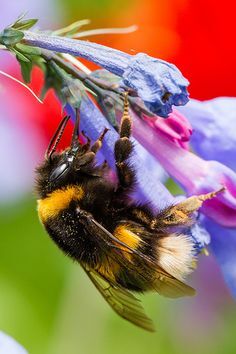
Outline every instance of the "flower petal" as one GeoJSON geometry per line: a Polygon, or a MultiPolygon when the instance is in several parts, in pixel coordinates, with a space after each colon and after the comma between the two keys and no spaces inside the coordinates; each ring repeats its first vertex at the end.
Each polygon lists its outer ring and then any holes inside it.
{"type": "Polygon", "coordinates": [[[159,59],[153,58],[144,53],[140,53],[130,57],[127,67],[123,74],[123,81],[125,85],[134,89],[143,100],[150,111],[162,117],[167,117],[172,110],[172,104],[177,106],[186,104],[188,101],[188,96],[187,87],[189,83],[182,75],[180,71],[174,65],[159,59]]]}
{"type": "Polygon", "coordinates": [[[26,350],[12,338],[4,333],[2,332],[0,332],[0,354],[27,354],[26,350]]]}
{"type": "Polygon", "coordinates": [[[147,123],[152,127],[163,133],[169,139],[174,142],[178,146],[188,149],[188,142],[191,136],[192,132],[192,128],[190,124],[186,118],[175,109],[173,109],[173,112],[169,114],[168,118],[164,119],[160,118],[156,116],[152,117],[145,116],[144,118],[147,123]]]}
{"type": "Polygon", "coordinates": [[[172,110],[172,105],[180,106],[187,103],[188,99],[187,87],[189,83],[182,75],[180,71],[174,65],[159,59],[153,58],[144,53],[140,53],[136,55],[130,55],[121,51],[117,50],[91,42],[73,39],[64,37],[49,35],[43,33],[37,32],[24,31],[24,42],[32,46],[35,46],[58,52],[67,53],[84,58],[101,66],[116,75],[120,76],[127,87],[133,89],[144,102],[150,111],[162,117],[167,117],[172,110]]]}
{"type": "Polygon", "coordinates": [[[207,101],[200,101],[191,99],[187,105],[183,107],[179,107],[178,110],[186,116],[192,125],[194,130],[191,140],[191,144],[196,152],[203,158],[216,160],[222,163],[236,171],[236,98],[224,97],[220,97],[207,101]]]}
{"type": "Polygon", "coordinates": [[[215,222],[205,217],[204,223],[205,227],[210,233],[213,237],[210,246],[220,265],[226,282],[232,293],[235,298],[236,296],[236,236],[236,228],[225,228],[221,226],[215,222]]]}
{"type": "Polygon", "coordinates": [[[236,175],[231,169],[216,161],[206,161],[192,153],[178,146],[159,131],[153,129],[146,123],[133,114],[134,128],[133,127],[134,135],[137,139],[152,155],[156,157],[168,173],[178,182],[184,187],[189,195],[200,194],[216,191],[225,186],[227,190],[219,194],[214,198],[205,202],[201,210],[207,215],[215,220],[222,225],[230,227],[236,226],[236,175]]]}

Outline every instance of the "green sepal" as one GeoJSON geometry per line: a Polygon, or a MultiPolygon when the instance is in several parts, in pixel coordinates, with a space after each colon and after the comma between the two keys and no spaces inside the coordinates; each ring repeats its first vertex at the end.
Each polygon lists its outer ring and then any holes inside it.
{"type": "Polygon", "coordinates": [[[14,47],[13,48],[9,48],[10,51],[12,52],[16,55],[17,59],[25,62],[30,62],[30,60],[27,56],[23,54],[14,47]]]}
{"type": "Polygon", "coordinates": [[[30,46],[19,43],[18,43],[13,47],[9,48],[10,50],[11,51],[15,53],[16,57],[19,62],[21,67],[21,71],[23,78],[26,83],[29,83],[31,80],[31,74],[33,66],[33,65],[37,65],[45,71],[45,60],[39,55],[41,55],[41,51],[39,48],[35,48],[30,46]]]}
{"type": "Polygon", "coordinates": [[[85,90],[84,85],[77,79],[71,79],[71,82],[68,82],[62,86],[61,93],[63,96],[65,102],[63,103],[69,103],[72,107],[77,108],[79,108],[81,104],[82,98],[82,92],[86,91],[85,90]]]}
{"type": "Polygon", "coordinates": [[[35,65],[39,67],[45,72],[46,68],[45,67],[45,61],[42,57],[38,56],[32,56],[31,59],[32,60],[28,62],[17,59],[21,67],[21,71],[22,75],[23,78],[26,83],[30,83],[31,81],[31,75],[34,64],[35,65]]]}
{"type": "Polygon", "coordinates": [[[54,92],[60,92],[61,85],[60,81],[56,75],[55,76],[55,72],[49,63],[50,62],[46,62],[45,64],[44,77],[44,84],[41,91],[40,95],[40,99],[42,100],[44,99],[47,92],[50,88],[52,88],[56,91],[54,92]]]}
{"type": "Polygon", "coordinates": [[[97,98],[96,96],[97,103],[98,102],[101,109],[108,122],[117,130],[118,130],[117,115],[118,112],[121,112],[122,115],[123,105],[123,103],[119,95],[115,93],[111,92],[107,92],[107,94],[101,96],[99,94],[97,98]]]}
{"type": "Polygon", "coordinates": [[[42,69],[45,74],[46,71],[46,60],[40,56],[36,55],[32,55],[31,57],[32,63],[42,69]]]}
{"type": "Polygon", "coordinates": [[[79,80],[74,78],[58,65],[53,61],[51,61],[51,66],[55,72],[54,76],[59,78],[61,84],[59,89],[60,90],[56,89],[57,94],[61,101],[64,107],[65,103],[69,103],[72,107],[77,108],[79,108],[81,103],[83,93],[84,95],[85,93],[85,87],[83,83],[79,80]]]}
{"type": "Polygon", "coordinates": [[[24,33],[18,30],[11,28],[5,28],[0,34],[0,43],[6,46],[11,46],[16,44],[22,40],[24,36],[24,33]]]}
{"type": "Polygon", "coordinates": [[[26,45],[25,44],[17,43],[15,46],[19,51],[25,54],[32,55],[36,55],[40,56],[41,54],[41,49],[39,48],[26,45]]]}
{"type": "Polygon", "coordinates": [[[38,19],[29,19],[27,20],[17,20],[12,26],[12,28],[20,30],[26,30],[32,28],[38,21],[38,19]]]}
{"type": "Polygon", "coordinates": [[[106,84],[107,86],[107,83],[111,84],[112,86],[114,85],[118,85],[121,79],[120,78],[120,77],[114,74],[109,72],[108,70],[104,69],[97,69],[99,70],[91,71],[93,72],[89,75],[92,77],[99,80],[100,81],[101,79],[101,83],[103,80],[106,84]]]}
{"type": "Polygon", "coordinates": [[[32,62],[27,62],[19,60],[19,62],[21,69],[21,73],[25,83],[30,83],[31,81],[31,74],[33,65],[32,62]]]}

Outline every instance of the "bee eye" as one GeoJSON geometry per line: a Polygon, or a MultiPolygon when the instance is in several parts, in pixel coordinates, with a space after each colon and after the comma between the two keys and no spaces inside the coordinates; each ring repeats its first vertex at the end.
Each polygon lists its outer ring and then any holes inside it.
{"type": "Polygon", "coordinates": [[[50,181],[53,181],[62,177],[68,170],[70,166],[69,163],[64,163],[62,164],[56,168],[55,169],[50,176],[50,181]]]}

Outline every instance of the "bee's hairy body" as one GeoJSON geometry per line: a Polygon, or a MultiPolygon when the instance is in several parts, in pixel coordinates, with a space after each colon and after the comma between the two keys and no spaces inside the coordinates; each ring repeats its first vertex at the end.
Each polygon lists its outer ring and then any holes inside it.
{"type": "Polygon", "coordinates": [[[112,308],[121,316],[139,326],[151,331],[154,329],[151,321],[145,314],[140,304],[130,291],[144,292],[148,290],[153,290],[164,296],[177,297],[194,294],[194,290],[183,282],[186,276],[192,271],[195,260],[195,251],[193,242],[188,235],[188,230],[194,221],[192,215],[194,211],[198,210],[204,200],[214,197],[215,193],[191,197],[176,205],[169,207],[155,215],[148,206],[135,203],[130,196],[136,185],[135,172],[128,162],[134,148],[130,140],[131,130],[131,121],[128,112],[128,100],[126,95],[124,113],[121,121],[120,134],[114,148],[114,155],[117,173],[117,182],[109,177],[109,170],[105,162],[99,166],[95,162],[96,153],[100,148],[107,130],[106,128],[96,142],[92,146],[90,139],[83,133],[87,141],[83,146],[78,141],[78,135],[79,117],[77,115],[71,146],[60,153],[54,152],[69,118],[64,117],[51,141],[44,161],[37,169],[36,189],[38,196],[38,210],[39,216],[49,235],[62,251],[73,259],[79,262],[95,285],[112,308]]]}
{"type": "MultiPolygon", "coordinates": [[[[81,222],[78,212],[81,210],[90,214],[108,231],[124,243],[148,256],[152,256],[154,261],[158,257],[157,250],[158,235],[145,227],[142,218],[151,219],[152,212],[146,208],[130,204],[128,207],[127,202],[114,199],[116,185],[110,183],[103,177],[93,177],[80,185],[69,185],[53,192],[44,198],[38,201],[38,208],[39,216],[47,231],[50,236],[54,241],[68,256],[97,270],[97,272],[113,281],[131,290],[142,291],[149,290],[138,286],[142,279],[138,280],[138,274],[127,274],[127,269],[125,264],[118,264],[109,257],[109,254],[105,254],[94,235],[87,232],[83,222],[81,222]],[[126,273],[125,278],[121,275],[126,273]]],[[[121,248],[121,252],[124,257],[135,263],[140,267],[140,263],[135,254],[131,254],[121,248]]],[[[160,231],[159,237],[163,236],[160,231]]]]}

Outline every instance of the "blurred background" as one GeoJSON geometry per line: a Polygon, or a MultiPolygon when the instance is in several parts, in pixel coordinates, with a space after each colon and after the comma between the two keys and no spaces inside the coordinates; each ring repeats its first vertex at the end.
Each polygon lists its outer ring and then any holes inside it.
{"type": "MultiPolygon", "coordinates": [[[[109,308],[77,265],[66,259],[50,240],[39,223],[36,210],[36,202],[32,192],[34,168],[42,158],[49,139],[61,115],[61,109],[52,92],[48,94],[43,105],[39,104],[29,93],[17,84],[1,76],[0,81],[0,278],[0,329],[13,336],[32,354],[144,354],[170,353],[175,354],[212,354],[235,353],[236,313],[235,304],[224,284],[219,268],[211,256],[201,258],[198,269],[191,279],[191,284],[199,290],[195,298],[173,301],[151,294],[142,298],[147,312],[155,321],[158,333],[150,334],[136,328],[117,317],[109,308]]],[[[91,23],[88,28],[120,27],[135,24],[140,28],[133,34],[96,36],[88,38],[132,54],[141,51],[175,63],[191,83],[190,96],[199,99],[208,99],[218,96],[236,96],[235,77],[236,72],[235,17],[235,0],[220,2],[213,0],[90,0],[20,0],[1,0],[0,25],[1,29],[15,20],[20,13],[28,11],[27,17],[40,18],[39,27],[46,29],[57,29],[79,19],[90,19],[91,23]]],[[[0,52],[0,69],[20,79],[20,71],[15,59],[8,54],[0,52]]],[[[42,83],[42,74],[35,69],[31,86],[37,94],[42,83]]]]}

